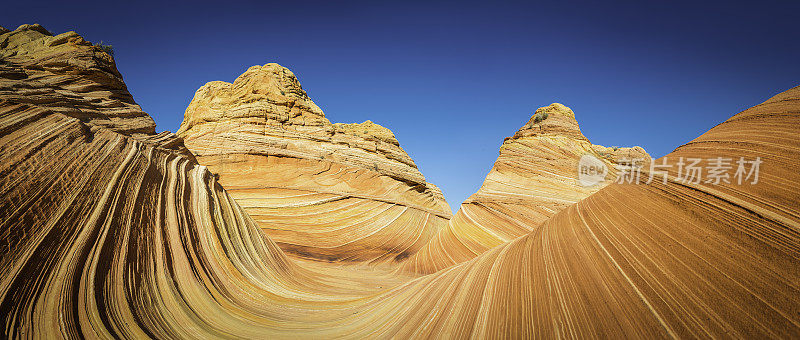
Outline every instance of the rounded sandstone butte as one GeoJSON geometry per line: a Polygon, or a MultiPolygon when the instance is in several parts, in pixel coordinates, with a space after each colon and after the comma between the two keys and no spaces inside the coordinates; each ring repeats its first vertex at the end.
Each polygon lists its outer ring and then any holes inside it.
{"type": "Polygon", "coordinates": [[[511,241],[536,229],[542,223],[558,212],[598,191],[603,187],[613,182],[617,174],[616,165],[623,161],[639,158],[643,164],[649,164],[650,156],[640,147],[625,148],[607,147],[591,144],[581,132],[573,110],[561,104],[554,103],[537,109],[530,119],[511,137],[505,139],[500,149],[499,156],[480,189],[461,204],[460,208],[445,228],[438,233],[421,251],[408,259],[403,265],[406,270],[413,272],[432,273],[454,264],[466,261],[492,248],[511,241]],[[578,167],[579,161],[584,155],[591,155],[604,164],[610,171],[604,180],[592,186],[583,186],[579,181],[578,167]]]}
{"type": "Polygon", "coordinates": [[[569,108],[559,103],[554,103],[549,106],[538,108],[525,125],[511,137],[506,140],[510,140],[527,137],[550,135],[556,135],[570,138],[582,141],[589,141],[581,132],[573,111],[569,108]]]}
{"type": "Polygon", "coordinates": [[[210,82],[199,89],[187,109],[178,135],[193,145],[192,150],[196,155],[203,157],[223,154],[244,153],[313,159],[323,159],[347,165],[373,170],[401,181],[424,188],[427,182],[412,160],[399,145],[391,131],[369,121],[361,124],[332,124],[317,105],[309,98],[292,72],[277,64],[271,63],[263,66],[252,66],[232,83],[217,81],[210,82]]]}
{"type": "Polygon", "coordinates": [[[178,134],[187,135],[203,132],[204,124],[234,120],[236,123],[292,127],[318,127],[330,124],[322,111],[308,96],[293,73],[289,70],[275,63],[270,63],[263,66],[252,66],[232,83],[217,81],[210,82],[198,89],[186,112],[178,134]],[[200,131],[191,131],[193,128],[200,131]]]}
{"type": "Polygon", "coordinates": [[[452,214],[440,190],[427,182],[390,130],[371,121],[355,124],[331,123],[303,89],[293,73],[277,63],[251,67],[232,83],[213,80],[200,88],[187,108],[179,134],[201,163],[220,176],[220,181],[231,194],[273,239],[286,251],[298,256],[324,261],[373,262],[396,262],[414,253],[445,225],[452,214]]]}

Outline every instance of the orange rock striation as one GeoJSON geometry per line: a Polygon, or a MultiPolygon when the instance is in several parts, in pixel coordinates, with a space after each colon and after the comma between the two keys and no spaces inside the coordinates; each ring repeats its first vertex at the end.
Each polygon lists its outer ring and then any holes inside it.
{"type": "Polygon", "coordinates": [[[138,139],[144,142],[162,147],[176,150],[188,157],[192,157],[179,138],[170,132],[156,133],[154,120],[135,103],[116,68],[114,58],[73,31],[54,36],[39,24],[21,26],[15,30],[0,29],[0,97],[4,100],[43,108],[72,117],[92,126],[103,127],[138,139]]]}
{"type": "Polygon", "coordinates": [[[370,121],[358,124],[332,124],[317,105],[310,99],[291,70],[274,63],[251,67],[232,83],[213,81],[200,88],[187,109],[179,134],[201,163],[220,176],[221,183],[264,231],[286,251],[307,258],[329,261],[392,263],[403,259],[421,248],[451,217],[450,208],[438,188],[427,182],[390,130],[370,121]]]}
{"type": "MultiPolygon", "coordinates": [[[[133,123],[107,124],[101,105],[93,118],[76,114],[72,108],[38,105],[12,93],[0,92],[0,264],[0,332],[6,338],[314,338],[547,337],[635,337],[640,338],[717,337],[798,338],[800,332],[800,173],[797,169],[800,150],[800,87],[793,88],[737,115],[656,162],[677,158],[761,159],[758,182],[690,183],[682,180],[676,168],[669,169],[666,183],[610,184],[547,218],[527,233],[464,262],[418,278],[397,273],[367,279],[331,265],[288,258],[207,169],[177,149],[159,146],[133,123]]],[[[0,35],[0,41],[30,29],[29,25],[0,35]]],[[[496,165],[499,178],[507,178],[509,173],[496,165]]],[[[15,79],[34,88],[42,83],[15,79]]]]}
{"type": "Polygon", "coordinates": [[[623,148],[611,148],[591,144],[581,132],[573,111],[562,104],[556,103],[539,108],[525,125],[511,137],[506,138],[501,147],[499,156],[480,189],[463,203],[446,228],[442,229],[426,246],[403,264],[404,269],[413,272],[432,273],[472,258],[488,250],[534,231],[543,222],[556,213],[588,196],[616,180],[618,173],[617,166],[639,159],[643,165],[649,164],[650,157],[641,147],[623,148]],[[593,185],[584,186],[579,181],[578,164],[585,155],[593,157],[609,171],[604,179],[593,185]]]}

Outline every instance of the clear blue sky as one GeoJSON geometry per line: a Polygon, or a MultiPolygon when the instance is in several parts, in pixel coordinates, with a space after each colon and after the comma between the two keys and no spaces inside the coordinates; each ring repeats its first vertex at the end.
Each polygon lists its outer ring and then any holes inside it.
{"type": "Polygon", "coordinates": [[[404,1],[394,5],[365,2],[332,3],[283,0],[279,3],[222,1],[208,3],[159,1],[131,4],[33,1],[5,3],[0,14],[0,25],[12,29],[23,23],[39,23],[56,34],[74,29],[88,40],[113,43],[118,67],[136,101],[157,121],[158,129],[176,131],[195,90],[210,80],[232,81],[251,65],[277,62],[293,70],[310,95],[332,122],[361,122],[368,119],[390,128],[430,182],[440,185],[453,208],[478,189],[494,161],[503,138],[514,133],[537,107],[560,101],[574,110],[584,133],[593,143],[609,146],[641,145],[654,156],[663,155],[740,111],[800,83],[800,1],[757,1],[748,6],[727,1],[703,3],[666,1],[649,4],[633,1],[619,3],[548,1],[543,4],[478,2],[442,3],[404,1]]]}

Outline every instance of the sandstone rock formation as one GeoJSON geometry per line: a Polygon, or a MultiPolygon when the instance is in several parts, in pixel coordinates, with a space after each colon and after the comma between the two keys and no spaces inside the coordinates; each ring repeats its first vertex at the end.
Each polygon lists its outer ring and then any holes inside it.
{"type": "Polygon", "coordinates": [[[96,118],[73,116],[73,110],[17,101],[19,96],[0,94],[0,258],[0,331],[5,338],[312,338],[507,337],[594,337],[681,338],[696,337],[798,338],[800,330],[800,174],[797,170],[800,153],[800,87],[793,88],[737,115],[656,162],[672,158],[761,158],[758,183],[688,183],[679,179],[676,167],[668,170],[667,183],[611,184],[553,215],[530,232],[467,261],[423,277],[392,275],[363,278],[348,270],[306,263],[285,255],[207,169],[177,150],[140,140],[139,132],[100,122],[105,111],[98,105],[96,118]]]}
{"type": "Polygon", "coordinates": [[[627,164],[637,159],[642,160],[642,166],[649,164],[649,156],[641,147],[625,148],[610,148],[591,144],[581,132],[573,111],[562,104],[556,103],[539,108],[525,125],[511,137],[506,138],[501,147],[499,156],[480,189],[463,203],[446,228],[442,229],[423,249],[403,264],[406,269],[413,272],[432,273],[455,264],[468,260],[490,249],[532,232],[543,222],[556,213],[588,196],[617,179],[617,166],[627,164]],[[604,181],[585,187],[579,183],[578,169],[579,161],[584,155],[590,155],[606,166],[608,173],[604,181]]]}
{"type": "Polygon", "coordinates": [[[154,121],[134,101],[116,68],[113,57],[72,31],[54,36],[39,24],[21,26],[14,31],[0,30],[0,97],[4,100],[43,108],[75,118],[92,126],[103,127],[138,139],[146,143],[177,150],[187,157],[192,157],[177,136],[168,132],[156,134],[154,121]]]}
{"type": "Polygon", "coordinates": [[[550,337],[681,338],[716,337],[749,338],[755,337],[794,338],[800,335],[800,201],[800,174],[797,170],[800,148],[800,87],[795,87],[735,116],[661,159],[697,158],[762,159],[758,183],[687,184],[680,179],[677,166],[670,167],[667,185],[658,180],[646,185],[612,184],[551,217],[534,231],[463,264],[426,277],[403,289],[408,294],[427,292],[425,300],[406,308],[413,310],[462,310],[407,326],[435,334],[447,330],[451,336],[509,335],[550,337]],[[468,325],[454,331],[451,325],[468,325]]]}
{"type": "Polygon", "coordinates": [[[370,121],[358,124],[332,124],[317,105],[311,100],[291,71],[277,64],[251,67],[232,83],[213,81],[200,88],[187,109],[179,134],[201,163],[220,176],[220,181],[239,203],[284,250],[307,258],[334,261],[395,262],[415,253],[451,218],[450,208],[438,188],[427,182],[390,130],[370,121]]]}
{"type": "Polygon", "coordinates": [[[612,181],[616,172],[614,166],[624,159],[650,159],[642,148],[609,148],[591,144],[581,132],[572,110],[558,103],[539,109],[519,131],[504,142],[498,159],[479,192],[466,201],[451,222],[447,204],[438,188],[426,182],[411,159],[402,149],[391,131],[370,121],[359,124],[331,124],[302,88],[292,72],[276,63],[250,68],[232,83],[213,81],[200,88],[187,109],[179,134],[202,164],[209,166],[229,192],[285,251],[308,258],[335,261],[403,262],[403,270],[413,273],[431,273],[472,258],[490,249],[528,233],[555,213],[595,192],[612,181]],[[587,154],[595,156],[610,169],[607,180],[586,188],[578,184],[577,173],[578,159],[587,154]]]}

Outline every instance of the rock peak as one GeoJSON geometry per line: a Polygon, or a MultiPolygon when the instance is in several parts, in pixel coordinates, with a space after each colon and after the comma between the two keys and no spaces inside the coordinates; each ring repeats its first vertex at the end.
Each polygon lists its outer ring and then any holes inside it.
{"type": "Polygon", "coordinates": [[[330,125],[323,112],[309,97],[292,71],[276,63],[251,66],[231,83],[220,81],[211,81],[196,91],[195,95],[186,111],[178,134],[184,134],[197,124],[222,120],[235,119],[245,123],[265,124],[272,126],[321,126],[330,125]]]}
{"type": "Polygon", "coordinates": [[[85,123],[107,128],[126,135],[142,136],[155,134],[155,122],[135,102],[124,83],[112,56],[73,31],[66,32],[55,36],[39,24],[24,24],[12,31],[0,29],[0,82],[0,96],[17,103],[41,106],[77,119],[85,123]]]}
{"type": "Polygon", "coordinates": [[[559,103],[552,103],[550,105],[538,108],[530,118],[527,123],[520,128],[513,136],[506,139],[506,141],[528,137],[547,136],[563,136],[583,141],[587,141],[586,137],[581,133],[579,126],[574,113],[569,107],[559,103]]]}
{"type": "Polygon", "coordinates": [[[38,23],[34,23],[36,24],[23,24],[14,30],[17,31],[26,31],[26,30],[39,32],[45,35],[52,36],[53,34],[38,23]]]}
{"type": "Polygon", "coordinates": [[[232,83],[218,81],[210,82],[197,91],[187,110],[179,134],[200,163],[218,176],[220,182],[279,246],[294,256],[323,261],[367,261],[391,266],[420,249],[436,231],[444,228],[452,213],[439,188],[429,183],[389,129],[369,120],[353,124],[331,123],[302,88],[294,73],[275,63],[250,67],[232,83]]]}
{"type": "Polygon", "coordinates": [[[235,86],[239,85],[250,89],[256,93],[269,93],[280,94],[284,96],[299,98],[306,101],[310,101],[309,97],[300,84],[297,78],[291,70],[276,63],[268,63],[262,66],[258,65],[252,66],[235,80],[233,84],[235,86]]]}
{"type": "Polygon", "coordinates": [[[560,103],[553,103],[547,106],[538,108],[535,112],[535,114],[539,114],[539,113],[543,114],[547,113],[548,114],[558,114],[574,118],[575,115],[572,109],[560,103]]]}
{"type": "Polygon", "coordinates": [[[400,145],[392,131],[389,129],[371,121],[370,119],[362,123],[355,123],[351,124],[339,123],[334,124],[336,131],[360,137],[369,140],[377,140],[398,146],[400,145]]]}
{"type": "Polygon", "coordinates": [[[74,31],[54,35],[39,24],[22,24],[13,31],[0,27],[0,100],[36,110],[45,110],[55,116],[69,117],[78,121],[88,130],[106,129],[161,149],[174,151],[189,159],[194,158],[177,135],[167,131],[156,133],[154,121],[134,100],[117,69],[113,56],[105,49],[86,40],[74,31]]]}
{"type": "Polygon", "coordinates": [[[250,67],[232,82],[214,81],[207,83],[198,90],[186,110],[178,135],[186,139],[195,154],[205,157],[211,155],[241,153],[318,160],[366,169],[409,184],[421,190],[427,190],[428,184],[413,161],[400,146],[392,131],[371,121],[355,124],[331,123],[303,89],[293,72],[277,63],[267,63],[250,67]]]}

